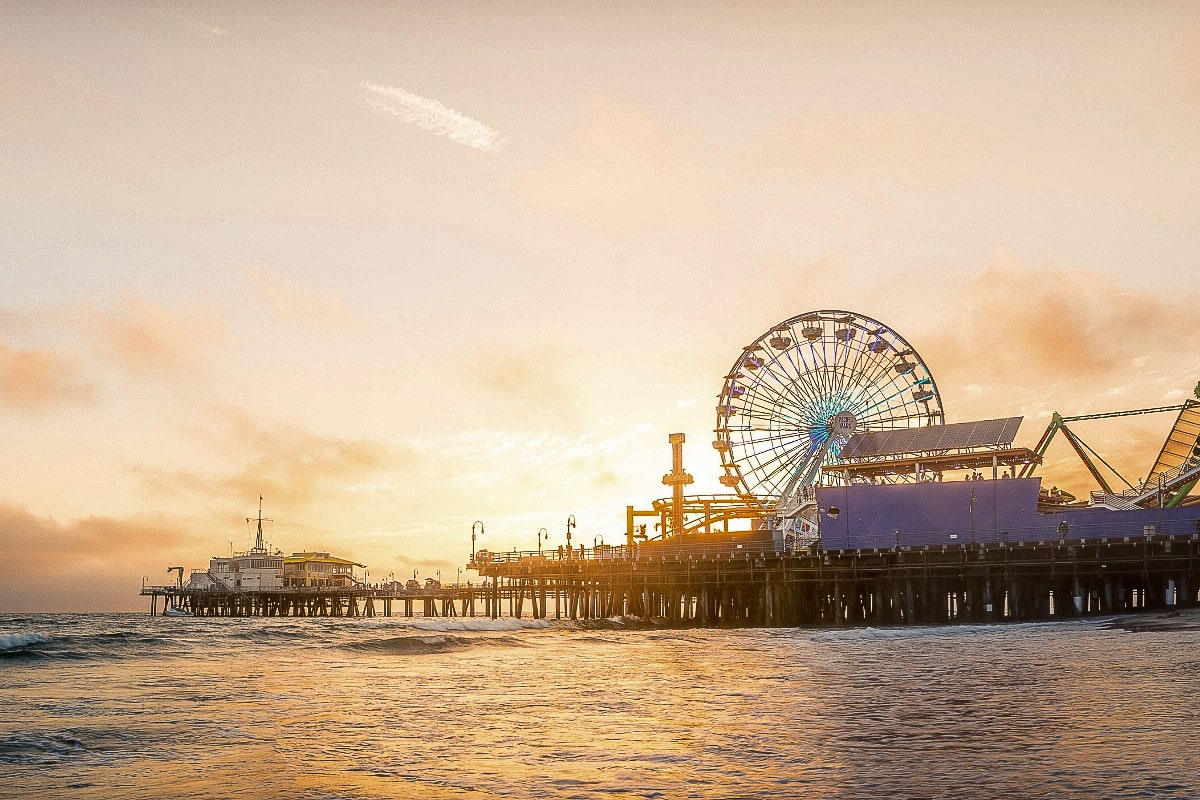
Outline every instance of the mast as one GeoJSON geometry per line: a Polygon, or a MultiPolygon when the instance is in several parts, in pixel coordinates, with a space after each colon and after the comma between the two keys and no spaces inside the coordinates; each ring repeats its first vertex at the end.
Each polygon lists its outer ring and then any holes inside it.
{"type": "Polygon", "coordinates": [[[265,553],[266,549],[264,544],[262,523],[271,519],[264,519],[262,515],[262,503],[263,499],[260,494],[258,516],[255,518],[246,518],[246,522],[257,521],[257,529],[255,545],[251,552],[258,553],[265,553]]]}

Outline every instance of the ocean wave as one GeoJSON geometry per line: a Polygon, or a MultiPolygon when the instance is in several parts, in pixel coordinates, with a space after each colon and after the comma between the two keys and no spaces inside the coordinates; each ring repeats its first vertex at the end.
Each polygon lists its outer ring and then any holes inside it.
{"type": "Polygon", "coordinates": [[[48,659],[81,660],[136,655],[141,649],[159,647],[172,644],[174,640],[163,636],[132,631],[107,631],[91,633],[72,633],[50,636],[36,632],[26,632],[11,634],[0,634],[0,659],[48,659]]]}
{"type": "Polygon", "coordinates": [[[85,750],[84,744],[72,731],[44,734],[14,734],[0,740],[0,763],[31,764],[56,762],[63,758],[79,754],[85,750]]]}
{"type": "Polygon", "coordinates": [[[41,655],[37,646],[48,642],[49,640],[45,635],[35,632],[25,632],[27,633],[0,634],[0,658],[12,659],[17,658],[33,658],[41,655]]]}
{"type": "Polygon", "coordinates": [[[829,629],[783,629],[776,635],[789,636],[798,631],[808,632],[812,640],[820,642],[941,638],[960,639],[993,636],[1006,632],[1010,633],[1037,625],[1042,629],[1055,623],[1038,622],[1034,623],[984,623],[953,625],[926,625],[883,627],[861,627],[829,629]]]}
{"type": "Polygon", "coordinates": [[[550,628],[553,623],[548,620],[498,619],[465,619],[461,618],[453,619],[442,618],[437,620],[424,620],[414,623],[410,626],[418,630],[440,632],[512,632],[522,630],[534,630],[550,628]]]}
{"type": "MultiPolygon", "coordinates": [[[[56,765],[69,764],[73,767],[106,765],[122,759],[145,758],[147,738],[144,734],[123,729],[83,727],[44,731],[19,731],[0,738],[0,764],[52,767],[56,765]]],[[[155,758],[165,759],[170,757],[169,749],[157,747],[155,758]]]]}
{"type": "Polygon", "coordinates": [[[402,636],[348,643],[341,646],[345,650],[396,655],[423,655],[450,652],[481,646],[520,646],[524,643],[513,637],[464,637],[445,635],[425,635],[421,636],[402,636]]]}

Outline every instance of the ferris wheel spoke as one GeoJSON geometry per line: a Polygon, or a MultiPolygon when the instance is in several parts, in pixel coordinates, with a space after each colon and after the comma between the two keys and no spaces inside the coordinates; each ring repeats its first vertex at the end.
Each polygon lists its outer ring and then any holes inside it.
{"type": "Polygon", "coordinates": [[[770,381],[764,376],[763,384],[772,388],[779,396],[799,405],[813,400],[818,396],[799,371],[789,372],[787,367],[792,365],[790,360],[783,358],[778,354],[770,363],[771,369],[769,375],[770,381]]]}
{"type": "Polygon", "coordinates": [[[781,484],[790,479],[797,463],[803,464],[811,462],[811,458],[806,458],[792,453],[785,456],[780,456],[760,463],[756,472],[756,480],[753,488],[765,487],[767,494],[776,495],[781,484]]]}

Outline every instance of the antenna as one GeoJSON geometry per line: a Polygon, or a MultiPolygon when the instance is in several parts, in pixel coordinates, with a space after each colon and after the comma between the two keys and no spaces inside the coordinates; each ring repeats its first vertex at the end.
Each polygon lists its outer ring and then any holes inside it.
{"type": "Polygon", "coordinates": [[[262,503],[263,499],[260,494],[258,516],[255,518],[246,518],[246,522],[257,521],[257,532],[255,545],[252,552],[259,553],[263,553],[267,550],[264,545],[262,523],[265,521],[274,521],[268,518],[264,519],[262,515],[262,503]]]}

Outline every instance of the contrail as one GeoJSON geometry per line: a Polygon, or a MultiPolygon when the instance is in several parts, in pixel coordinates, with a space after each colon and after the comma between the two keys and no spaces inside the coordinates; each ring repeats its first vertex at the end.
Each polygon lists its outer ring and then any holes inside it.
{"type": "Polygon", "coordinates": [[[490,152],[498,150],[502,143],[498,132],[481,122],[452,109],[433,99],[426,98],[397,87],[362,81],[357,86],[372,93],[365,101],[369,106],[433,133],[473,148],[490,152]]]}

